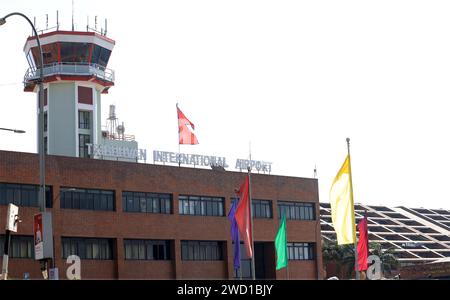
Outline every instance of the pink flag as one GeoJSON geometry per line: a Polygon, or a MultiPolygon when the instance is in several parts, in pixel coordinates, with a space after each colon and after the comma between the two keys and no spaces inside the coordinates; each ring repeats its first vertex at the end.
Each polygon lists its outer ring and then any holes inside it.
{"type": "Polygon", "coordinates": [[[196,137],[187,126],[188,125],[192,127],[192,129],[196,129],[193,123],[189,121],[183,113],[178,107],[178,104],[177,106],[178,123],[179,129],[179,144],[188,144],[193,145],[198,144],[198,141],[196,137]]]}
{"type": "Polygon", "coordinates": [[[357,246],[357,251],[358,257],[357,259],[358,263],[358,271],[364,271],[368,269],[368,256],[369,252],[368,237],[368,229],[367,218],[366,216],[362,219],[361,219],[358,225],[359,233],[359,240],[357,246]]]}
{"type": "Polygon", "coordinates": [[[235,212],[235,219],[238,225],[239,230],[241,235],[243,239],[248,258],[253,258],[253,241],[251,223],[250,207],[251,203],[250,204],[249,185],[249,178],[247,174],[244,184],[240,188],[238,193],[240,198],[240,200],[235,212]]]}

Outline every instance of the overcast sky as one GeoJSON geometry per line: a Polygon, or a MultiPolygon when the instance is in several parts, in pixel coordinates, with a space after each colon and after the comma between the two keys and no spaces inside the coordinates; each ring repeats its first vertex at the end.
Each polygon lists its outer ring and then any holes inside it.
{"type": "MultiPolygon", "coordinates": [[[[175,105],[177,101],[184,114],[197,126],[195,132],[200,144],[195,146],[181,146],[181,152],[225,156],[232,171],[236,158],[247,158],[250,140],[253,159],[273,162],[273,174],[312,178],[315,164],[318,170],[320,201],[329,202],[329,190],[333,179],[343,162],[347,153],[346,136],[351,138],[352,169],[355,202],[376,205],[421,207],[450,209],[448,188],[450,179],[449,107],[450,89],[450,1],[355,1],[217,0],[103,1],[75,0],[75,30],[85,30],[88,15],[92,28],[94,17],[98,16],[98,28],[102,27],[104,18],[108,19],[108,37],[117,41],[108,66],[116,72],[115,86],[103,98],[103,125],[105,125],[109,104],[115,104],[118,118],[125,123],[126,133],[135,135],[140,148],[146,148],[151,162],[153,150],[178,151],[178,132],[175,105]]],[[[31,30],[25,20],[12,16],[0,30],[0,126],[27,130],[26,134],[17,134],[1,131],[0,149],[36,153],[36,94],[23,92],[22,78],[28,66],[23,51],[24,43],[31,30]]],[[[0,0],[0,16],[17,10],[37,20],[37,28],[45,28],[45,14],[49,14],[49,27],[55,26],[58,9],[62,29],[71,29],[72,0],[51,0],[0,0]]]]}

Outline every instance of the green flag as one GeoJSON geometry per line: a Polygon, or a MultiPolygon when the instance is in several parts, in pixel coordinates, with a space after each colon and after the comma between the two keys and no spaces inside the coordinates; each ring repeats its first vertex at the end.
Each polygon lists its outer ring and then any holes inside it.
{"type": "Polygon", "coordinates": [[[288,266],[287,246],[286,222],[285,214],[283,214],[282,221],[275,239],[275,246],[277,259],[276,266],[276,270],[282,269],[283,268],[288,266]]]}

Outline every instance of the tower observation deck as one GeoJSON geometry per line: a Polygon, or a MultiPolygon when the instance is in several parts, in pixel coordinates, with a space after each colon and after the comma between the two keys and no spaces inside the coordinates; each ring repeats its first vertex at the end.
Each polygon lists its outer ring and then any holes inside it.
{"type": "MultiPolygon", "coordinates": [[[[61,31],[57,30],[43,34],[39,36],[43,54],[43,74],[45,83],[61,81],[82,81],[95,83],[97,88],[103,93],[107,93],[109,87],[114,86],[114,71],[107,68],[108,61],[116,41],[94,32],[70,31],[61,31]]],[[[24,47],[24,51],[28,61],[29,67],[24,76],[24,90],[35,92],[41,70],[37,69],[38,55],[36,36],[32,36],[27,39],[24,47]]]]}

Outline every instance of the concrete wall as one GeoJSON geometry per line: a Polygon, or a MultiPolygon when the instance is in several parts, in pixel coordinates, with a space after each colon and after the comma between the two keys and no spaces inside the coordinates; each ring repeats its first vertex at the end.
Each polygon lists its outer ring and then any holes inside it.
{"type": "Polygon", "coordinates": [[[48,92],[48,119],[48,139],[49,143],[48,152],[49,154],[69,156],[76,156],[76,143],[77,139],[76,132],[78,125],[76,122],[76,115],[78,112],[76,111],[75,88],[75,83],[53,83],[49,85],[48,92]]]}

